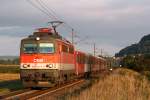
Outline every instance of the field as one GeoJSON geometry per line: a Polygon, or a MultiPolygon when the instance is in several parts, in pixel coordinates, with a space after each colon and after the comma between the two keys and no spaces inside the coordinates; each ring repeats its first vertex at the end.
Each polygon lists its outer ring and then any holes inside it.
{"type": "Polygon", "coordinates": [[[6,93],[11,91],[16,90],[23,88],[22,84],[21,83],[19,74],[9,73],[0,73],[0,94],[6,93]]]}
{"type": "Polygon", "coordinates": [[[19,65],[0,65],[0,73],[19,73],[19,65]]]}
{"type": "MultiPolygon", "coordinates": [[[[150,79],[150,78],[143,75],[139,73],[128,69],[121,68],[119,69],[113,70],[110,74],[103,77],[93,82],[91,86],[84,88],[83,86],[83,90],[80,90],[75,93],[71,93],[68,95],[66,95],[65,99],[72,100],[150,100],[150,81],[147,79],[150,79]]],[[[14,90],[22,89],[23,87],[20,80],[19,73],[13,73],[9,72],[11,73],[0,73],[0,94],[8,92],[14,90]]]]}
{"type": "Polygon", "coordinates": [[[0,82],[5,81],[16,80],[20,79],[20,78],[19,74],[6,73],[0,73],[0,82]]]}
{"type": "Polygon", "coordinates": [[[84,91],[83,91],[77,96],[72,95],[67,97],[68,100],[150,100],[150,83],[146,77],[138,73],[131,70],[125,69],[118,69],[114,71],[109,75],[102,79],[99,79],[99,81],[95,83],[95,84],[84,91]]]}
{"type": "Polygon", "coordinates": [[[19,72],[19,66],[17,65],[0,65],[0,94],[5,93],[10,91],[20,89],[24,87],[21,85],[21,84],[19,72]]]}

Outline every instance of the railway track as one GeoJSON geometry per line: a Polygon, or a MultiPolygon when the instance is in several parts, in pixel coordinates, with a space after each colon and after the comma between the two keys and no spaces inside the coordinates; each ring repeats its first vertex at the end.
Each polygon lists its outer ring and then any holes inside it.
{"type": "Polygon", "coordinates": [[[46,97],[53,98],[51,94],[56,94],[54,93],[58,94],[57,92],[65,90],[71,88],[75,86],[80,85],[86,81],[84,80],[77,80],[75,81],[66,83],[60,86],[58,86],[42,90],[37,90],[27,89],[14,92],[12,92],[12,93],[1,96],[0,95],[0,100],[28,100],[26,99],[35,100],[41,99],[43,100],[44,97],[45,99],[45,100],[48,98],[46,97]]]}
{"type": "Polygon", "coordinates": [[[25,95],[33,93],[39,91],[39,90],[25,89],[16,91],[3,95],[0,96],[0,100],[19,100],[19,97],[25,95]]]}

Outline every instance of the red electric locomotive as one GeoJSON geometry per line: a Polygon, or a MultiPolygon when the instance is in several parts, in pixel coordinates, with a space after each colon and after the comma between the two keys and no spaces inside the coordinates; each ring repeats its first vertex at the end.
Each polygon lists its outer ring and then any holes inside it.
{"type": "Polygon", "coordinates": [[[57,83],[61,83],[63,81],[68,80],[75,75],[74,56],[74,47],[71,43],[64,39],[59,35],[55,33],[52,29],[46,28],[42,28],[40,29],[32,35],[27,38],[26,38],[21,41],[20,58],[21,64],[20,69],[20,73],[21,79],[24,85],[24,86],[28,87],[39,86],[47,86],[47,84],[57,83]]]}
{"type": "Polygon", "coordinates": [[[101,71],[102,70],[106,69],[105,59],[99,58],[93,56],[79,51],[75,51],[73,45],[68,41],[64,39],[57,33],[55,29],[54,30],[50,28],[41,28],[36,32],[35,32],[27,38],[23,39],[22,39],[21,43],[20,52],[20,75],[22,82],[25,87],[48,87],[52,86],[56,84],[60,84],[73,79],[80,77],[88,77],[91,75],[89,74],[94,74],[101,71]]]}

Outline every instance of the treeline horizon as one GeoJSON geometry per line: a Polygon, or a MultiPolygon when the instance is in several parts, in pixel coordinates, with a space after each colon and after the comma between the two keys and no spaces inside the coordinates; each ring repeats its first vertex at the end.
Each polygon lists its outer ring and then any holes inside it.
{"type": "Polygon", "coordinates": [[[19,58],[16,58],[12,59],[0,59],[0,64],[5,65],[19,65],[20,61],[19,62],[19,58]]]}

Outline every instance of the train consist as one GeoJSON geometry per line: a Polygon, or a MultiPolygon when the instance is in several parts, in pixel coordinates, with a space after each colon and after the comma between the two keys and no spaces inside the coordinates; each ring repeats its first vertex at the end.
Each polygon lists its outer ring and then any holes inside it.
{"type": "Polygon", "coordinates": [[[107,69],[107,67],[106,60],[102,58],[93,56],[80,51],[76,51],[73,44],[68,41],[67,40],[62,38],[54,29],[48,28],[41,28],[34,32],[33,34],[26,38],[21,40],[20,55],[20,75],[22,82],[25,87],[47,87],[52,86],[57,84],[61,84],[67,81],[73,80],[79,78],[87,78],[94,74],[98,74],[107,69]]]}

